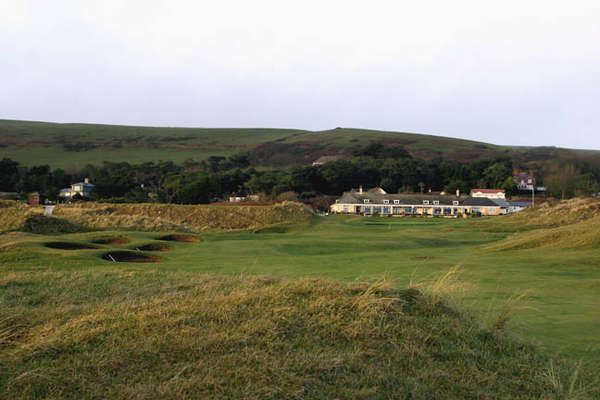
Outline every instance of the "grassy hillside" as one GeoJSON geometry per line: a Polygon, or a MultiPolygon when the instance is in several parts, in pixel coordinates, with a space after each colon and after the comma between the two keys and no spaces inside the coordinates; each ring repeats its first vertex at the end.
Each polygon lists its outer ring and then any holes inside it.
{"type": "Polygon", "coordinates": [[[88,163],[100,164],[104,161],[126,161],[132,163],[163,160],[182,162],[187,159],[201,160],[213,155],[227,155],[248,150],[255,165],[276,166],[287,166],[295,164],[309,164],[322,155],[350,155],[352,150],[371,142],[378,142],[393,146],[402,146],[417,158],[430,159],[442,156],[449,159],[465,161],[502,155],[507,155],[522,163],[551,158],[580,158],[600,160],[600,152],[547,148],[507,147],[460,139],[409,133],[340,128],[324,131],[312,131],[281,129],[239,129],[169,128],[82,124],[66,124],[5,120],[0,120],[0,156],[14,159],[25,165],[43,164],[70,169],[79,168],[88,163]]]}
{"type": "Polygon", "coordinates": [[[498,330],[486,329],[468,316],[449,307],[439,295],[441,290],[424,294],[416,288],[398,290],[384,284],[348,283],[318,279],[290,281],[257,276],[232,277],[151,270],[110,268],[99,271],[91,269],[67,272],[12,273],[0,275],[0,366],[0,398],[52,398],[73,399],[118,398],[305,399],[424,399],[428,398],[471,399],[590,399],[600,394],[594,384],[594,371],[579,368],[575,363],[551,359],[498,330]]]}

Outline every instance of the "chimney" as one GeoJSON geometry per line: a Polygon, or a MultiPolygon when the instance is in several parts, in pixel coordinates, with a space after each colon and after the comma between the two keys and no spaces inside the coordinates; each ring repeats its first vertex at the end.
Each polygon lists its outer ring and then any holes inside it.
{"type": "Polygon", "coordinates": [[[460,190],[458,187],[456,190],[456,197],[460,197],[460,190]]]}
{"type": "Polygon", "coordinates": [[[89,178],[85,177],[87,178],[84,178],[84,183],[88,184],[89,182],[89,178]]]}
{"type": "Polygon", "coordinates": [[[361,184],[359,187],[359,194],[363,194],[363,187],[361,184]]]}

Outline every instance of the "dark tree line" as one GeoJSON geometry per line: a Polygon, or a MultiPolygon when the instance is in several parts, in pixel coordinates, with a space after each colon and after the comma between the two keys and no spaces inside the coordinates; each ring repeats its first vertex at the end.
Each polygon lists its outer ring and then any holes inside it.
{"type": "MultiPolygon", "coordinates": [[[[293,191],[299,198],[307,199],[323,195],[338,195],[351,188],[380,186],[389,193],[410,192],[444,191],[452,193],[458,188],[464,193],[475,187],[505,189],[509,195],[515,193],[516,187],[512,177],[513,170],[512,161],[508,158],[498,158],[465,163],[443,160],[425,161],[413,158],[402,149],[372,144],[354,152],[353,158],[340,160],[316,166],[305,166],[276,170],[263,170],[252,167],[247,154],[238,154],[227,157],[212,157],[202,162],[188,161],[181,164],[170,162],[150,162],[133,165],[125,162],[115,163],[106,162],[101,166],[89,165],[76,173],[69,174],[60,169],[52,170],[49,166],[22,167],[16,162],[6,158],[0,161],[0,191],[19,192],[23,198],[27,192],[37,191],[47,199],[56,200],[60,189],[88,177],[95,186],[91,200],[114,202],[157,202],[187,204],[199,204],[225,199],[230,195],[261,194],[268,198],[274,198],[293,191]]],[[[587,173],[585,179],[596,182],[593,174],[587,173]]],[[[561,191],[558,184],[553,186],[553,191],[561,191]]],[[[576,193],[563,190],[562,195],[576,193]]],[[[570,171],[570,178],[577,172],[570,171]]],[[[557,174],[553,182],[559,181],[557,174]]]]}

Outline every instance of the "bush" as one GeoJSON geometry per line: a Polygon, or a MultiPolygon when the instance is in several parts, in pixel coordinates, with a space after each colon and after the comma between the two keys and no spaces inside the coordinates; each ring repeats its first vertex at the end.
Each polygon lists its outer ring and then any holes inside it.
{"type": "Polygon", "coordinates": [[[277,200],[280,201],[286,201],[297,202],[299,201],[298,194],[292,191],[288,191],[282,193],[277,196],[277,200]]]}
{"type": "Polygon", "coordinates": [[[37,234],[71,233],[89,231],[89,229],[81,225],[72,223],[64,219],[52,217],[48,217],[41,215],[33,215],[26,219],[21,229],[22,231],[37,234]]]}

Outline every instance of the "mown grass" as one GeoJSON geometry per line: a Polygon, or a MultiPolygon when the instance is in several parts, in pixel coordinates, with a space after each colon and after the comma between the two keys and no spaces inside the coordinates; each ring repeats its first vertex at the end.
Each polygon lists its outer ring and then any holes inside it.
{"type": "Polygon", "coordinates": [[[101,270],[47,271],[34,274],[4,273],[0,279],[2,308],[0,312],[0,398],[53,398],[76,399],[113,398],[314,399],[430,399],[531,399],[594,398],[598,393],[593,372],[572,362],[552,359],[498,330],[486,329],[464,313],[447,305],[438,294],[412,288],[399,290],[383,282],[373,284],[322,279],[285,280],[261,276],[208,275],[152,269],[113,268],[101,270]]]}

